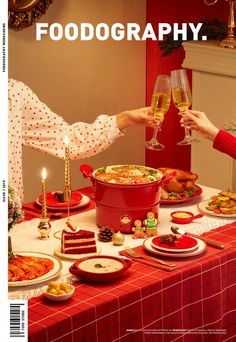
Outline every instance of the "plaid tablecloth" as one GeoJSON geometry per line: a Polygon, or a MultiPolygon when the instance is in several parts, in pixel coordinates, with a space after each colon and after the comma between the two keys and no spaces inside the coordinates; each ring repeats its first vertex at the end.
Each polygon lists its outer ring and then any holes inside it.
{"type": "Polygon", "coordinates": [[[74,295],[69,301],[62,303],[49,302],[42,297],[32,298],[29,302],[29,342],[108,342],[117,341],[122,342],[179,341],[187,342],[212,341],[216,342],[225,341],[236,341],[236,222],[213,230],[205,235],[221,242],[230,247],[215,254],[199,260],[195,260],[190,264],[171,272],[166,271],[136,262],[132,266],[121,280],[113,284],[95,285],[79,282],[75,283],[76,290],[74,295]]]}

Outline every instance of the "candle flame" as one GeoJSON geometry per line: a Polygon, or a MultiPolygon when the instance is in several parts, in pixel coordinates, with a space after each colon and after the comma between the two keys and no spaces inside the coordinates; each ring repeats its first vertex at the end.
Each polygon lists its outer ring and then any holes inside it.
{"type": "Polygon", "coordinates": [[[64,139],[64,143],[65,145],[69,145],[69,139],[67,135],[65,135],[64,139]]]}
{"type": "Polygon", "coordinates": [[[45,180],[46,178],[46,174],[47,176],[46,172],[46,168],[44,167],[42,171],[42,179],[45,180]]]}

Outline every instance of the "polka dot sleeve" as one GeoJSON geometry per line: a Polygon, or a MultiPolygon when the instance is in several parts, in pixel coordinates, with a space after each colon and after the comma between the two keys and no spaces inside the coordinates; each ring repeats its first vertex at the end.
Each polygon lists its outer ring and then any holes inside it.
{"type": "Polygon", "coordinates": [[[62,158],[64,157],[64,137],[65,135],[69,136],[71,159],[78,159],[88,157],[103,151],[113,143],[117,137],[123,135],[116,126],[116,116],[101,115],[91,124],[80,122],[70,125],[64,121],[62,117],[54,113],[43,103],[37,97],[30,88],[22,84],[22,132],[23,144],[25,145],[52,155],[62,158]]]}

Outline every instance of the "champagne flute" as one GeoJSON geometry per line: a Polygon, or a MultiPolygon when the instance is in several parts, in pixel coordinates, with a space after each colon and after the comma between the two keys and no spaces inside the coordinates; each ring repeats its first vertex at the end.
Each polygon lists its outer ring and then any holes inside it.
{"type": "MultiPolygon", "coordinates": [[[[180,70],[175,70],[171,71],[171,84],[173,101],[176,108],[180,110],[180,115],[184,116],[186,111],[187,111],[190,106],[192,102],[191,92],[188,80],[187,74],[185,69],[178,69],[180,70]]],[[[185,136],[183,140],[177,143],[177,145],[189,145],[193,143],[199,142],[200,141],[191,137],[189,128],[188,128],[186,124],[184,127],[185,131],[185,136]]]]}
{"type": "Polygon", "coordinates": [[[162,123],[163,122],[165,113],[169,110],[171,94],[170,76],[164,75],[159,75],[156,80],[152,96],[151,107],[154,114],[154,121],[156,126],[153,130],[153,134],[151,139],[145,143],[145,147],[148,149],[159,151],[164,149],[166,147],[157,140],[157,133],[160,131],[162,123]]]}

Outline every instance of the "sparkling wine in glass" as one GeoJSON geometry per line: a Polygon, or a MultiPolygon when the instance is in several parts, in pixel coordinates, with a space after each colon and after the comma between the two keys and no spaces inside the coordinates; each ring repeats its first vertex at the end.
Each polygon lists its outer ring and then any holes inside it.
{"type": "Polygon", "coordinates": [[[151,107],[154,114],[154,121],[156,125],[156,126],[153,130],[153,135],[151,139],[145,143],[145,147],[149,149],[159,151],[157,150],[162,150],[166,147],[158,141],[157,139],[157,135],[161,128],[162,122],[163,122],[165,113],[169,110],[171,94],[171,90],[170,77],[166,75],[159,75],[156,80],[156,81],[153,92],[151,104],[151,107]]]}
{"type": "MultiPolygon", "coordinates": [[[[180,110],[180,115],[184,116],[186,111],[188,110],[192,102],[192,99],[191,92],[186,71],[185,69],[178,69],[180,70],[175,70],[171,71],[171,84],[173,101],[176,108],[180,110]]],[[[185,125],[184,130],[185,128],[185,136],[183,140],[177,143],[179,145],[189,145],[193,143],[199,142],[200,141],[191,137],[189,128],[185,125]]]]}

